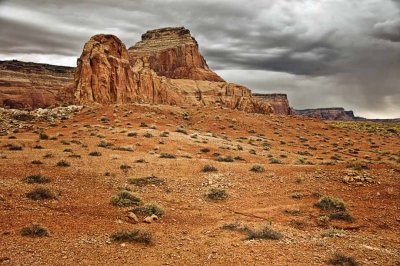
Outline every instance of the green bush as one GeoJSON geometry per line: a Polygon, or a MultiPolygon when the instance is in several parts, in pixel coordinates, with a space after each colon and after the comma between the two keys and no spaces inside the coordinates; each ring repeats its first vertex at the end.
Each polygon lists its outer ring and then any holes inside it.
{"type": "Polygon", "coordinates": [[[150,216],[154,214],[155,215],[158,217],[162,217],[164,214],[164,210],[162,207],[155,203],[148,203],[143,206],[137,207],[132,210],[135,214],[145,215],[150,216]]]}
{"type": "Polygon", "coordinates": [[[315,203],[315,206],[323,210],[330,210],[345,211],[346,209],[345,203],[340,199],[335,198],[327,196],[323,196],[325,197],[320,198],[318,202],[315,203]]]}
{"type": "Polygon", "coordinates": [[[248,229],[246,233],[247,235],[247,240],[258,239],[263,239],[278,240],[282,238],[283,236],[282,234],[272,229],[267,225],[265,225],[258,229],[259,230],[248,229]]]}
{"type": "Polygon", "coordinates": [[[141,198],[136,195],[135,195],[129,191],[125,190],[121,190],[117,195],[112,197],[111,200],[111,204],[115,206],[122,207],[127,207],[136,205],[136,206],[140,204],[141,202],[141,198]]]}
{"type": "Polygon", "coordinates": [[[134,242],[147,244],[151,244],[153,241],[153,237],[151,233],[143,229],[134,229],[129,231],[125,230],[114,233],[110,236],[111,240],[115,242],[134,242]]]}
{"type": "Polygon", "coordinates": [[[207,197],[212,200],[223,200],[227,198],[228,196],[228,194],[225,189],[217,188],[212,188],[208,190],[207,197]]]}

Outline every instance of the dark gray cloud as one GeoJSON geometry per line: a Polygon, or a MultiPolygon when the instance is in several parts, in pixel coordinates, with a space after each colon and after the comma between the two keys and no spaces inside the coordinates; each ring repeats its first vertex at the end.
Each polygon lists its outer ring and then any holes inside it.
{"type": "Polygon", "coordinates": [[[251,1],[209,0],[196,1],[172,0],[121,0],[117,3],[106,0],[93,0],[89,1],[73,0],[66,1],[56,0],[0,0],[0,59],[19,59],[52,63],[74,65],[85,42],[94,34],[103,33],[116,34],[130,48],[146,30],[169,26],[186,26],[196,38],[209,65],[226,79],[241,83],[259,92],[288,92],[293,106],[300,108],[312,107],[341,106],[355,110],[357,114],[371,116],[400,117],[400,0],[349,0],[327,1],[299,0],[255,0],[251,1]]]}

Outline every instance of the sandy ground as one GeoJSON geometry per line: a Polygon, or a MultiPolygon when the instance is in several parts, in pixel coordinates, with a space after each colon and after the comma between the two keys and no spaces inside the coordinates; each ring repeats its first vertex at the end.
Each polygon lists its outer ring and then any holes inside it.
{"type": "Polygon", "coordinates": [[[129,264],[152,265],[326,265],[336,252],[351,257],[361,265],[400,265],[400,162],[400,135],[383,131],[374,133],[334,127],[326,122],[308,119],[251,114],[224,109],[183,108],[167,106],[131,105],[85,108],[73,118],[49,123],[43,122],[34,124],[31,129],[0,137],[0,265],[116,265],[129,264]],[[161,219],[149,224],[141,222],[144,217],[139,215],[140,222],[135,224],[127,216],[132,207],[117,207],[110,204],[110,199],[122,189],[128,189],[140,196],[144,203],[158,203],[166,212],[161,219]],[[354,220],[347,221],[320,218],[328,213],[314,206],[321,196],[329,196],[342,199],[354,220]],[[284,236],[278,240],[247,240],[243,232],[221,229],[234,221],[256,229],[266,224],[284,236]],[[154,240],[152,244],[112,242],[109,236],[122,229],[140,228],[152,233],[154,240]],[[45,187],[57,194],[57,199],[33,201],[25,194],[38,186],[45,187]],[[49,237],[28,237],[20,235],[20,229],[33,223],[39,224],[48,229],[49,237]],[[152,175],[164,180],[163,184],[138,187],[128,182],[129,178],[145,177],[152,175]],[[215,201],[208,199],[206,195],[210,188],[222,188],[229,194],[225,200],[215,201]],[[50,183],[39,185],[26,183],[22,179],[33,174],[41,174],[51,179],[50,183]],[[368,160],[369,170],[353,170],[347,165],[354,160],[368,160]],[[363,181],[342,182],[348,176],[369,177],[363,181]],[[216,159],[220,156],[241,157],[232,162],[221,162],[216,159]],[[261,164],[265,169],[264,173],[249,171],[254,164],[261,164]],[[202,172],[203,165],[211,165],[217,168],[217,172],[202,172]],[[54,139],[40,140],[37,131],[41,130],[54,139]],[[7,144],[19,144],[22,151],[10,151],[7,144]],[[103,139],[112,144],[109,148],[97,147],[103,139]],[[70,163],[69,167],[55,166],[62,159],[70,163]],[[160,158],[161,153],[174,154],[176,158],[160,158]],[[115,148],[130,146],[134,151],[123,151],[115,148]],[[159,137],[162,131],[169,131],[169,137],[159,137]],[[175,131],[182,125],[188,134],[175,131]],[[88,156],[93,151],[101,152],[101,156],[88,156]],[[129,165],[130,169],[121,171],[121,165],[129,165]],[[130,131],[137,132],[137,136],[128,137],[130,131]],[[271,158],[279,160],[281,164],[271,163],[271,158]],[[335,235],[326,236],[327,232],[341,232],[335,235]],[[43,164],[32,164],[32,160],[40,160],[43,164]],[[110,122],[101,122],[103,116],[108,118],[110,122]],[[34,149],[34,145],[41,145],[44,149],[34,149]],[[149,127],[140,127],[142,121],[149,127]],[[153,137],[144,137],[148,131],[153,137]],[[201,152],[206,147],[210,152],[201,152]],[[141,158],[146,162],[135,162],[141,158]]]}

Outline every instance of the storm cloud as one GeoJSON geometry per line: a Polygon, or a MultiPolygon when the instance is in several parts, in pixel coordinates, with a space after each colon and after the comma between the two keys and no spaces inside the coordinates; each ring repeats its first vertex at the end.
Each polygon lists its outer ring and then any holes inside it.
{"type": "Polygon", "coordinates": [[[308,0],[232,1],[195,1],[173,0],[167,1],[121,0],[116,3],[105,0],[79,1],[39,0],[2,0],[0,4],[0,60],[14,59],[74,66],[85,42],[94,34],[103,33],[115,34],[129,47],[140,40],[141,34],[150,29],[172,26],[183,26],[190,29],[210,67],[227,80],[245,85],[257,92],[280,92],[288,94],[291,105],[297,108],[305,108],[339,106],[354,110],[356,114],[369,117],[400,117],[400,2],[396,0],[353,0],[319,1],[308,0]]]}

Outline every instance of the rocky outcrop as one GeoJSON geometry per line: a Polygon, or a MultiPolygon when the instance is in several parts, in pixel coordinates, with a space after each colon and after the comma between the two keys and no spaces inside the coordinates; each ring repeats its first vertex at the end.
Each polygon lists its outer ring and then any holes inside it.
{"type": "Polygon", "coordinates": [[[129,63],[128,52],[124,44],[116,36],[99,34],[92,37],[84,46],[82,54],[78,60],[77,67],[75,74],[75,97],[82,102],[96,102],[104,104],[111,103],[123,103],[138,100],[137,86],[135,76],[129,63]]]}
{"type": "Polygon", "coordinates": [[[142,40],[129,48],[129,53],[131,64],[135,64],[136,60],[140,59],[159,75],[175,79],[181,79],[202,80],[223,82],[224,80],[215,73],[210,70],[205,60],[199,51],[197,41],[191,35],[189,30],[182,27],[165,28],[148,31],[142,35],[142,40]]]}
{"type": "Polygon", "coordinates": [[[11,61],[0,61],[0,106],[11,108],[28,109],[42,108],[56,105],[57,101],[56,97],[59,90],[64,87],[73,82],[74,68],[44,64],[17,61],[16,59],[11,61]]]}
{"type": "Polygon", "coordinates": [[[78,65],[75,76],[75,88],[74,96],[79,103],[86,103],[95,102],[105,104],[139,102],[159,104],[220,106],[251,112],[267,114],[272,112],[271,106],[252,97],[251,92],[248,88],[233,83],[188,79],[175,79],[158,75],[145,58],[138,58],[133,61],[129,61],[127,56],[128,52],[125,46],[117,37],[110,35],[95,35],[85,45],[81,56],[78,60],[78,65]]]}
{"type": "Polygon", "coordinates": [[[296,115],[315,118],[325,120],[354,120],[358,119],[358,118],[354,116],[353,111],[345,111],[344,108],[338,107],[334,107],[332,108],[325,108],[309,109],[297,110],[293,110],[293,113],[296,115]]]}
{"type": "Polygon", "coordinates": [[[264,94],[254,93],[253,96],[256,99],[263,102],[270,104],[273,110],[274,115],[275,114],[282,115],[290,115],[291,113],[291,108],[290,108],[288,99],[286,94],[279,94],[275,93],[271,94],[264,94]]]}

